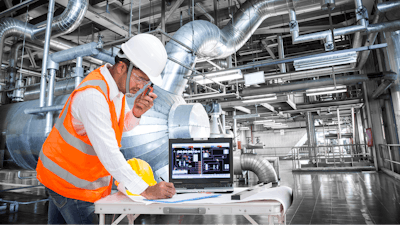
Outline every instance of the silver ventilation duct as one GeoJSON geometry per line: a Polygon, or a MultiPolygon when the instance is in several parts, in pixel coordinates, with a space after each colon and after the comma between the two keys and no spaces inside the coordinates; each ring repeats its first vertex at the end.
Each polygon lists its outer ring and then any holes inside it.
{"type": "MultiPolygon", "coordinates": [[[[182,27],[174,34],[174,38],[192,49],[199,58],[205,58],[218,59],[225,58],[232,54],[242,47],[252,35],[262,22],[269,17],[288,14],[288,7],[295,9],[297,14],[320,10],[321,6],[321,2],[316,0],[276,0],[272,1],[258,0],[248,0],[242,5],[240,10],[234,15],[232,20],[221,30],[215,25],[207,21],[196,20],[186,24],[182,27]]],[[[181,95],[185,89],[187,81],[184,77],[187,73],[188,69],[179,65],[169,59],[165,68],[162,74],[163,78],[162,88],[177,95],[181,95]]],[[[194,61],[195,56],[185,48],[171,40],[166,46],[169,57],[182,63],[190,68],[194,61]]],[[[350,0],[336,0],[336,6],[354,2],[350,0]]]]}
{"type": "Polygon", "coordinates": [[[274,168],[269,161],[267,157],[263,157],[259,155],[247,153],[242,154],[234,156],[234,173],[237,174],[241,174],[242,169],[243,170],[248,170],[254,172],[257,176],[259,180],[259,182],[269,183],[270,182],[278,182],[278,177],[276,172],[274,168]]]}
{"type": "MultiPolygon", "coordinates": [[[[5,39],[10,36],[17,36],[24,37],[28,40],[34,41],[40,41],[44,39],[46,28],[46,21],[43,22],[36,25],[34,25],[17,20],[13,18],[2,18],[0,21],[0,62],[2,62],[2,56],[4,44],[5,39]]],[[[66,8],[62,14],[54,18],[52,25],[52,32],[53,38],[59,36],[69,33],[76,29],[79,25],[84,17],[88,7],[88,0],[69,0],[68,4],[66,8]]]]}

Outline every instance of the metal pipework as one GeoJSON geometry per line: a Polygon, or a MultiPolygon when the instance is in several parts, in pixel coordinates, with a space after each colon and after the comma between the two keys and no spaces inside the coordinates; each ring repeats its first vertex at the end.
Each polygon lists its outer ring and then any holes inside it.
{"type": "MultiPolygon", "coordinates": [[[[38,1],[39,0],[27,0],[25,1],[20,3],[5,10],[0,13],[0,18],[3,17],[8,16],[8,15],[13,13],[15,11],[24,7],[34,3],[38,1]]],[[[5,2],[7,2],[6,0],[5,2]]]]}
{"type": "MultiPolygon", "coordinates": [[[[55,85],[54,96],[57,96],[69,94],[75,89],[75,81],[74,83],[75,78],[72,77],[72,78],[60,81],[57,81],[55,85]]],[[[28,101],[32,100],[37,99],[39,98],[40,90],[40,84],[38,83],[25,88],[24,99],[24,101],[28,101]]]]}
{"type": "Polygon", "coordinates": [[[261,156],[248,153],[245,153],[240,156],[240,165],[242,170],[248,170],[254,172],[257,176],[259,180],[259,182],[269,183],[270,182],[278,182],[278,177],[275,170],[267,158],[261,156]]]}
{"type": "MultiPolygon", "coordinates": [[[[9,58],[9,68],[10,82],[10,86],[13,87],[14,85],[15,80],[14,78],[17,71],[16,70],[18,58],[18,53],[20,49],[21,49],[23,45],[23,41],[19,41],[11,46],[11,48],[9,58]]],[[[38,49],[42,49],[42,47],[35,44],[27,43],[25,43],[25,46],[28,47],[38,49]]]]}
{"type": "MultiPolygon", "coordinates": [[[[102,49],[98,49],[97,47],[97,43],[96,42],[92,42],[87,44],[79,46],[62,51],[51,54],[48,61],[48,65],[49,69],[54,69],[58,70],[59,64],[61,62],[76,59],[79,57],[90,56],[112,64],[116,63],[115,62],[115,56],[117,53],[117,51],[113,49],[108,51],[106,51],[102,49]]],[[[81,62],[79,63],[81,67],[82,66],[81,62]]]]}
{"type": "Polygon", "coordinates": [[[207,18],[208,18],[210,23],[214,23],[214,18],[208,13],[206,11],[201,5],[198,1],[196,4],[196,5],[200,10],[201,11],[202,11],[207,18]]]}
{"type": "MultiPolygon", "coordinates": [[[[12,36],[25,36],[27,40],[34,41],[32,42],[43,40],[46,30],[45,24],[50,21],[48,20],[38,24],[34,25],[27,23],[20,21],[13,18],[2,18],[0,21],[0,62],[2,62],[3,49],[4,45],[4,41],[7,37],[12,36]]],[[[88,0],[69,0],[67,7],[61,15],[54,18],[53,22],[51,26],[53,37],[60,36],[65,34],[71,32],[76,29],[83,19],[88,7],[88,0]]],[[[52,2],[55,2],[50,0],[49,5],[51,9],[52,2]]],[[[46,62],[45,60],[42,61],[46,62]]],[[[44,100],[43,103],[44,106],[44,100]]]]}
{"type": "Polygon", "coordinates": [[[382,94],[393,84],[395,80],[392,80],[386,79],[384,80],[383,80],[381,84],[378,87],[373,93],[371,97],[374,99],[378,98],[378,97],[382,94]]]}
{"type": "MultiPolygon", "coordinates": [[[[278,39],[277,37],[278,43],[278,51],[279,59],[281,59],[285,58],[284,53],[283,40],[281,35],[278,35],[278,39]]],[[[286,73],[286,68],[285,63],[281,63],[283,64],[279,64],[281,74],[282,73],[286,73]]]]}
{"type": "Polygon", "coordinates": [[[63,109],[64,105],[54,105],[56,106],[51,106],[41,107],[26,109],[24,111],[25,114],[35,114],[46,113],[51,111],[53,112],[57,111],[61,111],[63,109]]]}
{"type": "MultiPolygon", "coordinates": [[[[49,3],[47,18],[46,30],[45,35],[45,40],[44,47],[42,64],[42,68],[40,84],[40,91],[41,89],[39,101],[40,107],[46,106],[45,105],[45,100],[46,92],[45,94],[46,87],[46,83],[47,63],[49,51],[50,39],[52,30],[51,27],[53,19],[54,10],[55,0],[50,0],[49,3]]],[[[47,125],[46,128],[47,130],[47,125]]]]}
{"type": "Polygon", "coordinates": [[[400,7],[400,1],[396,0],[394,1],[387,1],[383,3],[378,3],[377,6],[377,10],[381,13],[385,13],[391,11],[396,8],[400,7]]]}
{"type": "Polygon", "coordinates": [[[332,31],[329,30],[325,31],[308,34],[303,35],[299,35],[299,26],[297,21],[296,12],[294,9],[290,8],[289,11],[290,22],[289,23],[290,31],[292,35],[292,43],[294,44],[318,40],[325,40],[325,51],[329,51],[333,50],[333,40],[334,36],[338,36],[350,34],[358,32],[361,32],[366,30],[368,26],[368,14],[365,8],[362,4],[361,0],[355,0],[357,21],[359,21],[360,25],[346,27],[335,29],[332,31]],[[333,32],[333,36],[332,35],[333,32]]]}
{"type": "MultiPolygon", "coordinates": [[[[55,82],[56,70],[54,69],[50,69],[49,73],[50,73],[49,83],[49,87],[47,103],[47,107],[49,107],[53,105],[54,91],[55,82]]],[[[47,135],[51,131],[53,124],[53,111],[49,111],[46,115],[46,119],[45,134],[47,135]]]]}
{"type": "Polygon", "coordinates": [[[80,56],[76,58],[76,62],[75,75],[75,88],[78,87],[82,80],[84,71],[82,66],[82,62],[83,60],[82,56],[80,56]]]}
{"type": "MultiPolygon", "coordinates": [[[[245,89],[242,91],[242,95],[247,96],[259,95],[263,94],[287,92],[297,90],[303,90],[317,87],[333,85],[338,84],[342,84],[346,85],[351,84],[368,81],[369,79],[376,78],[366,74],[360,74],[358,75],[344,76],[340,77],[336,76],[335,80],[332,78],[324,78],[316,80],[303,81],[299,82],[295,82],[288,84],[282,85],[278,85],[269,87],[253,89],[245,89]]],[[[381,78],[392,80],[397,76],[395,73],[389,72],[387,73],[382,73],[383,76],[381,78]]]]}
{"type": "MultiPolygon", "coordinates": [[[[263,21],[268,18],[273,16],[284,15],[288,13],[288,5],[295,9],[299,14],[319,10],[321,5],[319,1],[310,1],[304,0],[290,1],[289,5],[287,0],[266,1],[248,0],[242,5],[241,10],[237,11],[230,22],[221,30],[215,25],[207,21],[196,20],[188,23],[181,27],[174,35],[175,39],[189,47],[193,51],[189,52],[184,48],[173,41],[169,41],[166,47],[169,58],[162,74],[163,78],[163,83],[161,88],[177,95],[181,95],[185,89],[187,81],[184,77],[186,73],[187,68],[181,66],[174,63],[171,59],[180,62],[190,68],[194,59],[194,53],[200,58],[222,59],[227,57],[243,46],[263,21]]],[[[337,6],[352,2],[349,0],[339,0],[335,2],[337,6]]]]}

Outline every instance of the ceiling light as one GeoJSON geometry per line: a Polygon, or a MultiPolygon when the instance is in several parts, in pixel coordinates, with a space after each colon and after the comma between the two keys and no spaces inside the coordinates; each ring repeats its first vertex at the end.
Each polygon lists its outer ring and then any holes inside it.
{"type": "Polygon", "coordinates": [[[243,115],[239,115],[233,116],[233,119],[246,119],[260,117],[260,114],[245,114],[243,115]]]}
{"type": "Polygon", "coordinates": [[[251,113],[251,110],[246,108],[242,106],[235,106],[232,108],[236,108],[235,109],[246,113],[249,114],[251,113]]]}
{"type": "Polygon", "coordinates": [[[247,96],[244,96],[241,98],[246,99],[253,99],[258,98],[269,97],[273,97],[277,95],[275,94],[264,94],[262,95],[247,96]]]}
{"type": "Polygon", "coordinates": [[[334,86],[326,87],[319,88],[309,89],[305,91],[307,92],[318,92],[327,91],[339,89],[343,89],[347,87],[344,85],[336,85],[338,86],[334,86]]]}
{"type": "Polygon", "coordinates": [[[249,127],[241,127],[238,129],[243,130],[250,130],[249,127]]]}
{"type": "Polygon", "coordinates": [[[306,96],[324,95],[325,94],[340,93],[347,92],[347,89],[339,89],[337,90],[324,91],[320,92],[312,92],[306,93],[306,96]]]}
{"type": "Polygon", "coordinates": [[[243,79],[243,75],[240,69],[237,69],[233,70],[227,70],[217,71],[203,74],[205,75],[199,75],[193,76],[193,81],[194,81],[200,84],[208,84],[216,82],[227,81],[239,79],[243,79]]]}
{"type": "Polygon", "coordinates": [[[296,70],[296,71],[326,67],[330,66],[348,64],[357,62],[357,54],[354,50],[353,52],[339,53],[335,53],[324,56],[321,56],[303,59],[298,60],[294,60],[293,64],[296,70]]]}
{"type": "Polygon", "coordinates": [[[260,121],[255,121],[252,123],[257,124],[262,124],[271,123],[275,123],[275,121],[273,120],[258,120],[260,121]]]}
{"type": "Polygon", "coordinates": [[[259,99],[245,100],[241,102],[243,103],[250,103],[261,102],[275,100],[277,99],[277,96],[275,96],[273,97],[263,98],[259,99]]]}
{"type": "Polygon", "coordinates": [[[259,72],[249,73],[244,75],[245,83],[246,86],[255,85],[263,83],[265,83],[264,71],[257,71],[259,72]]]}

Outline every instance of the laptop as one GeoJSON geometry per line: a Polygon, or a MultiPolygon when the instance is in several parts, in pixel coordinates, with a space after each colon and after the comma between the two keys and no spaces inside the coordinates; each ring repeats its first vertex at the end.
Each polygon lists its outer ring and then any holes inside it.
{"type": "Polygon", "coordinates": [[[169,139],[169,181],[174,184],[177,193],[198,192],[233,192],[233,157],[232,138],[210,138],[202,140],[194,139],[169,139]]]}

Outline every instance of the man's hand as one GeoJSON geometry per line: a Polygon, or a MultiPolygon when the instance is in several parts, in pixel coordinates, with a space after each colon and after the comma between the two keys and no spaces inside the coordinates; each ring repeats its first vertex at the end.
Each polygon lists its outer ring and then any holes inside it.
{"type": "Polygon", "coordinates": [[[173,183],[165,182],[163,181],[153,186],[149,186],[145,191],[141,193],[141,196],[145,197],[147,199],[151,200],[158,199],[162,199],[171,198],[176,192],[173,183]]]}
{"type": "Polygon", "coordinates": [[[149,95],[145,95],[146,90],[139,95],[137,97],[135,100],[134,105],[132,111],[133,115],[137,118],[139,118],[147,111],[153,106],[153,102],[157,97],[156,93],[150,92],[149,95]]]}

